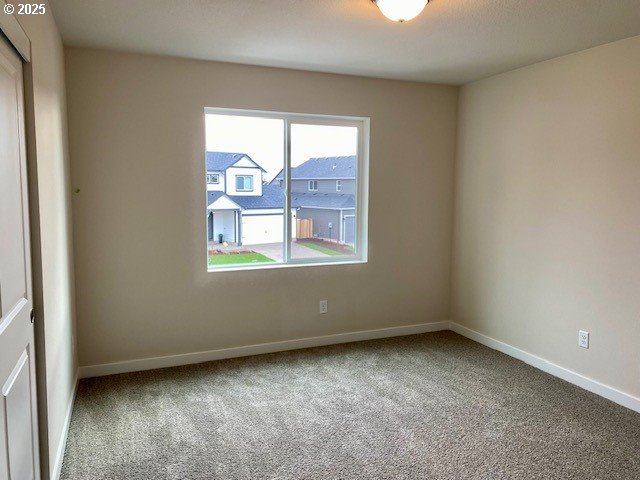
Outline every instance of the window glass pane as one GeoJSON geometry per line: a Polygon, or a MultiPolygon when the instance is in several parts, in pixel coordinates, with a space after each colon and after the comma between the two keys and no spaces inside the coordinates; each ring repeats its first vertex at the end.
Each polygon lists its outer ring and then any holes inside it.
{"type": "Polygon", "coordinates": [[[271,119],[234,115],[223,115],[206,113],[206,141],[205,170],[210,171],[220,171],[217,181],[206,185],[206,196],[207,263],[209,268],[257,265],[266,265],[283,262],[284,202],[283,189],[278,181],[273,181],[284,168],[284,121],[280,119],[271,119]]]}
{"type": "Polygon", "coordinates": [[[236,189],[239,191],[253,191],[253,177],[251,176],[236,176],[236,189]]]}
{"type": "Polygon", "coordinates": [[[291,124],[291,238],[291,259],[326,259],[342,256],[354,256],[356,240],[356,199],[358,130],[354,127],[296,124],[291,124]]]}

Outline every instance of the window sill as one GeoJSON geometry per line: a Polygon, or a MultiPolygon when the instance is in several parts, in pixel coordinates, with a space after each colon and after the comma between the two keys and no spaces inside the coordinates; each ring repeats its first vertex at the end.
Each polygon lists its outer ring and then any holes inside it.
{"type": "Polygon", "coordinates": [[[281,263],[271,264],[237,266],[221,267],[207,267],[208,274],[209,273],[257,270],[277,269],[288,268],[311,267],[317,267],[343,265],[366,264],[369,260],[357,259],[352,260],[344,260],[328,261],[324,260],[320,262],[281,263]]]}

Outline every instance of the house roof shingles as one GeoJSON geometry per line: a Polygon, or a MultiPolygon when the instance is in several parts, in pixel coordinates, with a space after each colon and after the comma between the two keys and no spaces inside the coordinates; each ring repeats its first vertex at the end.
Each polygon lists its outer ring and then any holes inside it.
{"type": "Polygon", "coordinates": [[[292,192],[292,206],[296,208],[315,208],[342,209],[355,208],[355,197],[351,194],[333,194],[311,193],[298,193],[292,192]]]}
{"type": "Polygon", "coordinates": [[[250,156],[244,153],[224,152],[216,152],[208,151],[206,154],[206,167],[207,171],[224,171],[245,157],[247,158],[256,165],[263,170],[261,166],[256,163],[250,156]]]}
{"type": "Polygon", "coordinates": [[[213,203],[221,197],[225,195],[225,191],[207,191],[207,206],[211,205],[213,203]]]}
{"type": "MultiPolygon", "coordinates": [[[[356,155],[353,156],[341,156],[331,157],[311,158],[300,165],[291,169],[291,179],[355,179],[356,175],[356,155]]],[[[282,170],[275,178],[279,180],[283,178],[282,170]]]]}
{"type": "MultiPolygon", "coordinates": [[[[345,194],[300,193],[293,193],[292,198],[292,207],[297,208],[318,208],[341,209],[348,209],[355,208],[355,195],[345,194]]],[[[227,195],[228,198],[244,209],[272,209],[283,208],[284,204],[284,198],[282,189],[277,185],[263,185],[263,196],[247,196],[227,195]]],[[[209,206],[221,197],[226,195],[223,191],[209,191],[207,194],[207,205],[209,206]]]]}
{"type": "MultiPolygon", "coordinates": [[[[268,209],[283,208],[284,204],[284,198],[282,189],[277,185],[262,184],[263,193],[262,196],[249,196],[227,195],[227,197],[237,204],[243,209],[268,209]]],[[[207,205],[210,205],[221,197],[227,194],[222,191],[209,191],[207,194],[207,205]]]]}

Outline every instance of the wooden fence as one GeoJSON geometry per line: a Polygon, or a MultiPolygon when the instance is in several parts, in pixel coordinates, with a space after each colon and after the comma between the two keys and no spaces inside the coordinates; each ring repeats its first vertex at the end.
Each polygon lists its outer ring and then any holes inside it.
{"type": "Polygon", "coordinates": [[[313,238],[313,219],[296,219],[296,238],[299,239],[309,238],[313,238]]]}

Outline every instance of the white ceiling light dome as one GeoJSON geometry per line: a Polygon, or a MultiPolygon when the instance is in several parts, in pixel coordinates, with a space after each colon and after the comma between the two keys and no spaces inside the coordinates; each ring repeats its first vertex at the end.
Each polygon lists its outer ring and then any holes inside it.
{"type": "Polygon", "coordinates": [[[383,14],[392,21],[401,22],[407,21],[413,19],[421,13],[427,4],[429,0],[372,0],[378,7],[383,14]]]}

